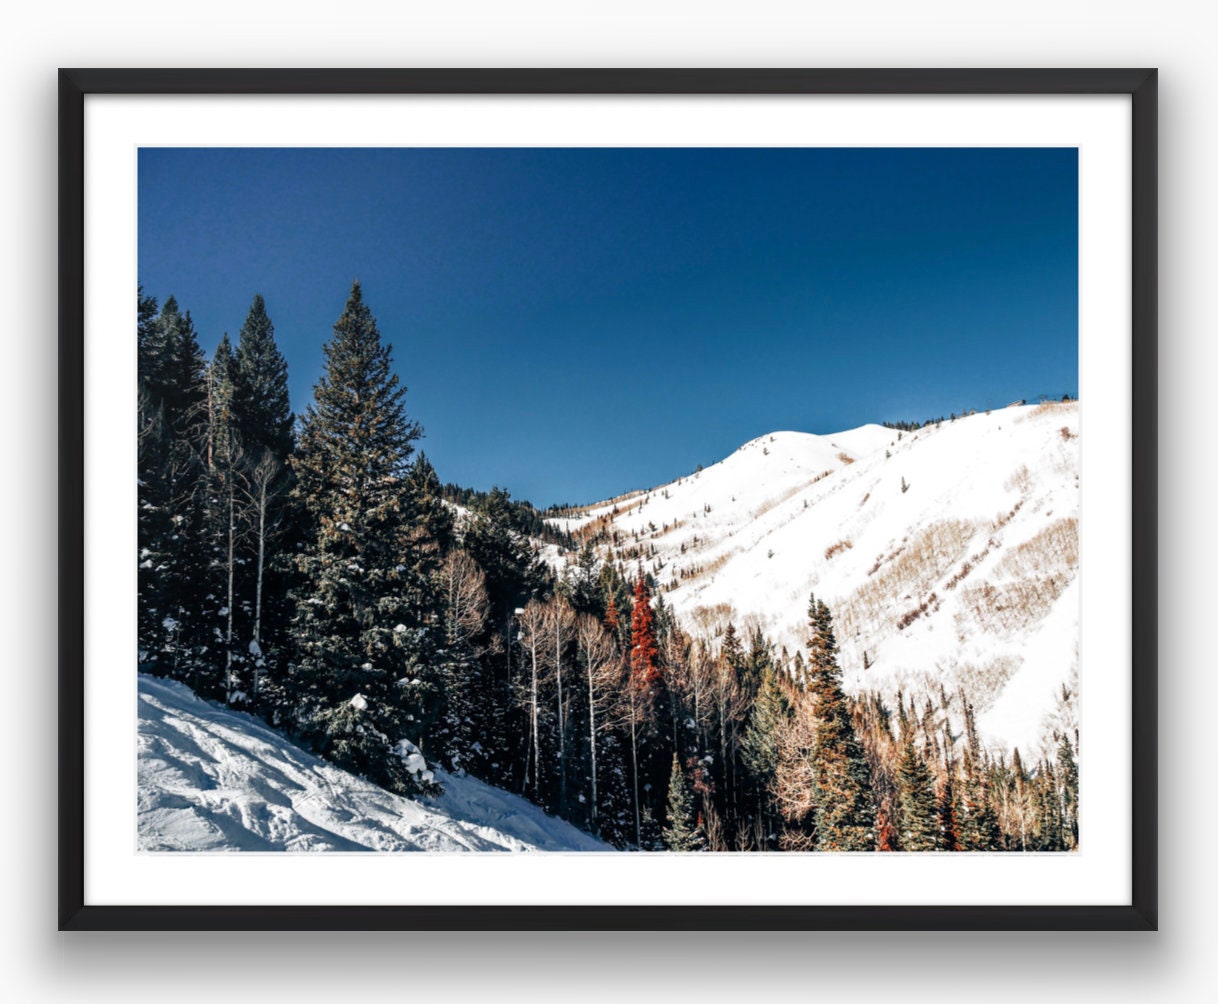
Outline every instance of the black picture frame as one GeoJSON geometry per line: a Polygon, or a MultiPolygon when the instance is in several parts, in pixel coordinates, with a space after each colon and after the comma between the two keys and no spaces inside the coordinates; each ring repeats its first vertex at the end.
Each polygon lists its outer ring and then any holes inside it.
{"type": "Polygon", "coordinates": [[[183,930],[889,930],[1157,930],[1157,70],[1147,69],[63,69],[59,70],[59,865],[58,918],[62,931],[183,930]],[[1132,596],[1132,759],[1131,902],[1117,906],[770,906],[606,906],[125,906],[85,904],[84,761],[84,435],[84,111],[89,94],[485,94],[673,94],[1130,95],[1132,100],[1132,596]]]}

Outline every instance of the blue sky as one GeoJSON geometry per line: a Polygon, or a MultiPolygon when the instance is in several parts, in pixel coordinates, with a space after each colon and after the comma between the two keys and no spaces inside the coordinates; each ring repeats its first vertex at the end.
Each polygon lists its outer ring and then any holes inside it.
{"type": "Polygon", "coordinates": [[[322,351],[355,277],[393,350],[410,415],[425,427],[424,448],[443,480],[485,489],[497,483],[538,504],[588,501],[659,483],[720,459],[753,436],[784,429],[829,433],[873,421],[916,419],[1077,390],[1077,155],[1074,149],[408,149],[380,150],[143,149],[139,157],[139,276],[146,292],[163,301],[171,292],[192,315],[209,354],[225,330],[235,337],[255,293],[263,294],[290,371],[293,408],[303,411],[322,366],[322,351]]]}

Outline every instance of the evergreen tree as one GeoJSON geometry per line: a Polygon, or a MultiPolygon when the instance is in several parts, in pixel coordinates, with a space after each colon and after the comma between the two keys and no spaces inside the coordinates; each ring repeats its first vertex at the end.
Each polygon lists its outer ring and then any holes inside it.
{"type": "Polygon", "coordinates": [[[599,564],[592,543],[587,540],[580,549],[573,564],[568,565],[567,578],[569,601],[578,613],[589,613],[600,618],[605,613],[599,581],[599,564]]]}
{"type": "Polygon", "coordinates": [[[1034,785],[1035,789],[1036,816],[1035,829],[1035,849],[1039,851],[1059,851],[1065,849],[1065,842],[1063,836],[1062,815],[1059,789],[1056,776],[1051,764],[1046,762],[1042,764],[1034,785]]]}
{"type": "Polygon", "coordinates": [[[740,680],[741,690],[747,702],[751,703],[759,692],[765,673],[773,671],[774,663],[771,647],[759,626],[754,628],[750,636],[750,648],[740,661],[740,680]]]}
{"type": "Polygon", "coordinates": [[[1078,820],[1079,802],[1079,784],[1078,769],[1073,747],[1068,736],[1063,734],[1058,745],[1058,777],[1061,790],[1061,819],[1063,842],[1067,850],[1077,849],[1079,836],[1078,820]]]}
{"type": "Polygon", "coordinates": [[[704,842],[695,814],[692,794],[687,785],[677,756],[674,752],[668,790],[667,811],[668,825],[662,830],[664,846],[671,851],[683,852],[700,850],[704,842]]]}
{"type": "Polygon", "coordinates": [[[281,461],[286,460],[293,447],[293,417],[290,409],[286,363],[275,341],[273,324],[267,314],[263,297],[256,294],[241,330],[235,358],[235,374],[238,430],[246,451],[254,457],[264,448],[281,461]]]}
{"type": "Polygon", "coordinates": [[[175,676],[209,697],[217,694],[217,681],[203,664],[214,630],[215,598],[209,590],[204,481],[208,432],[206,366],[189,313],[183,314],[171,295],[155,319],[149,319],[156,302],[141,296],[138,302],[137,331],[139,362],[138,490],[139,604],[138,632],[141,663],[153,672],[175,676]]]}
{"type": "Polygon", "coordinates": [[[658,650],[651,599],[651,592],[641,566],[635,587],[631,621],[631,638],[630,661],[632,681],[638,687],[649,688],[659,680],[658,659],[658,650]]]}
{"type": "Polygon", "coordinates": [[[305,544],[307,515],[297,509],[291,492],[294,475],[288,461],[294,446],[293,421],[289,399],[287,365],[275,342],[274,329],[261,295],[256,295],[241,329],[235,353],[233,379],[233,416],[246,463],[245,507],[248,514],[248,542],[238,570],[237,587],[247,614],[239,633],[254,669],[249,682],[258,704],[277,717],[283,700],[280,666],[275,656],[287,641],[293,609],[288,597],[294,581],[290,555],[305,544]]]}
{"type": "Polygon", "coordinates": [[[779,735],[793,713],[791,704],[781,686],[773,669],[767,666],[763,671],[758,695],[752,707],[740,747],[742,762],[748,773],[753,804],[767,834],[773,831],[772,821],[777,812],[774,802],[774,784],[779,765],[779,735]]]}
{"type": "Polygon", "coordinates": [[[916,749],[911,739],[907,738],[904,743],[898,775],[898,799],[900,848],[905,851],[934,851],[939,844],[940,836],[940,823],[933,782],[928,768],[916,749]]]}
{"type": "Polygon", "coordinates": [[[810,689],[815,697],[816,730],[812,754],[815,762],[816,792],[816,847],[821,850],[844,851],[873,850],[876,844],[876,803],[865,753],[855,731],[850,706],[843,692],[831,616],[826,604],[811,597],[809,615],[813,633],[809,643],[810,689]]]}
{"type": "Polygon", "coordinates": [[[157,298],[145,295],[142,285],[137,287],[137,366],[142,379],[149,370],[150,356],[150,341],[154,334],[154,326],[158,311],[157,298]]]}
{"type": "Polygon", "coordinates": [[[744,660],[744,656],[738,634],[733,623],[729,622],[724,632],[723,640],[721,648],[721,657],[730,669],[733,678],[738,685],[741,679],[744,660]]]}
{"type": "Polygon", "coordinates": [[[246,463],[235,413],[236,397],[235,358],[226,332],[221,339],[208,370],[208,441],[207,452],[208,530],[211,561],[213,594],[223,597],[215,629],[219,642],[214,671],[220,682],[226,703],[243,702],[247,697],[242,676],[243,654],[236,642],[238,623],[238,591],[239,543],[244,531],[245,513],[246,463]]]}
{"type": "Polygon", "coordinates": [[[455,521],[451,509],[444,503],[441,484],[434,468],[424,453],[420,451],[411,469],[407,484],[412,497],[411,504],[418,517],[418,524],[424,538],[432,542],[441,556],[447,554],[455,544],[455,521]]]}
{"type": "Polygon", "coordinates": [[[298,561],[301,578],[293,626],[296,660],[291,680],[298,726],[322,756],[400,793],[418,790],[426,775],[403,742],[413,735],[421,744],[438,706],[435,694],[434,645],[440,618],[433,571],[434,542],[423,539],[407,481],[413,444],[422,432],[405,414],[404,391],[392,369],[392,358],[356,281],[325,351],[325,366],[302,424],[299,448],[292,458],[298,501],[309,517],[311,533],[298,561]]]}
{"type": "Polygon", "coordinates": [[[502,785],[511,784],[517,770],[522,778],[527,772],[528,751],[520,741],[522,734],[517,722],[513,722],[516,612],[525,608],[530,599],[543,592],[551,576],[537,557],[527,537],[513,528],[509,492],[496,486],[486,496],[477,500],[473,514],[463,526],[462,545],[483,571],[489,606],[487,636],[483,647],[486,688],[484,727],[491,739],[491,748],[499,751],[499,772],[492,780],[502,785]]]}
{"type": "Polygon", "coordinates": [[[950,765],[940,791],[938,803],[939,829],[938,849],[946,851],[957,851],[961,850],[956,814],[957,803],[953,776],[954,772],[950,765]]]}

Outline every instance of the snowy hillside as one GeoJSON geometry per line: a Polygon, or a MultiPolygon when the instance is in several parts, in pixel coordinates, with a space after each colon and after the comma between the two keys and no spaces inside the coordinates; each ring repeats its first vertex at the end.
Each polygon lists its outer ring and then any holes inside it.
{"type": "Polygon", "coordinates": [[[141,674],[139,678],[138,843],[140,850],[355,851],[612,851],[608,846],[519,797],[467,777],[460,778],[437,772],[446,792],[440,797],[417,800],[397,796],[311,756],[253,718],[201,700],[182,684],[141,674]]]}
{"type": "Polygon", "coordinates": [[[637,546],[668,602],[691,630],[713,634],[732,618],[739,628],[754,622],[792,654],[804,647],[808,595],[813,592],[833,609],[846,688],[894,693],[963,686],[975,700],[979,729],[990,742],[1033,748],[1063,683],[1071,683],[1077,662],[1078,408],[1074,402],[1005,408],[902,434],[873,424],[831,436],[782,431],[751,441],[720,463],[661,487],[582,509],[555,524],[598,540],[600,553],[629,554],[637,546]]]}

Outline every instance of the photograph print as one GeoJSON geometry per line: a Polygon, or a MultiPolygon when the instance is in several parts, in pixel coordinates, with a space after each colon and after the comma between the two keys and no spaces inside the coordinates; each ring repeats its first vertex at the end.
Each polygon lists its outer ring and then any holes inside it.
{"type": "Polygon", "coordinates": [[[141,853],[244,851],[790,853],[1072,853],[1080,849],[1078,163],[1076,148],[1001,148],[141,148],[138,153],[138,659],[137,842],[141,853]]]}

